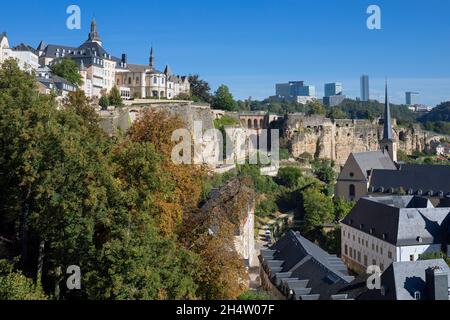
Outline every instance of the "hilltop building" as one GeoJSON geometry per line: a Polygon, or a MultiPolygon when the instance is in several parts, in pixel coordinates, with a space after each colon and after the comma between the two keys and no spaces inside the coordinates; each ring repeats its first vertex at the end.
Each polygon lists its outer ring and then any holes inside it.
{"type": "Polygon", "coordinates": [[[13,48],[10,47],[9,41],[7,36],[5,32],[0,35],[0,64],[6,60],[12,58],[17,60],[19,66],[22,70],[29,71],[36,71],[39,67],[39,61],[37,51],[31,47],[24,44],[21,44],[13,48]]]}
{"type": "Polygon", "coordinates": [[[316,91],[314,86],[306,85],[305,86],[304,81],[291,81],[287,83],[276,84],[276,98],[287,101],[293,101],[299,103],[304,104],[313,100],[316,98],[316,91]]]}
{"type": "Polygon", "coordinates": [[[190,84],[187,76],[174,76],[169,66],[165,68],[164,72],[158,71],[155,66],[155,59],[152,47],[149,66],[128,64],[127,55],[124,54],[119,58],[113,56],[105,50],[97,28],[97,22],[93,20],[88,38],[84,43],[76,47],[51,44],[47,45],[42,40],[36,49],[24,44],[11,49],[5,33],[0,36],[0,63],[9,58],[17,58],[21,67],[30,66],[31,70],[36,70],[40,67],[50,67],[64,58],[72,59],[77,63],[83,83],[80,89],[84,91],[88,97],[98,97],[109,92],[116,85],[124,99],[143,98],[173,99],[181,94],[190,94],[190,84]]]}

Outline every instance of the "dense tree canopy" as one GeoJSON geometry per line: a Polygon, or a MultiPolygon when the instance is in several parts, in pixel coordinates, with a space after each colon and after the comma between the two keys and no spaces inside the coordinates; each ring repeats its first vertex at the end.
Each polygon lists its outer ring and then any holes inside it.
{"type": "Polygon", "coordinates": [[[244,290],[240,286],[245,273],[232,245],[236,224],[236,215],[241,213],[241,207],[230,204],[229,219],[222,218],[221,237],[207,237],[212,211],[198,211],[205,173],[203,169],[191,166],[175,166],[168,156],[174,143],[170,140],[172,129],[186,126],[179,119],[166,113],[158,114],[150,112],[134,125],[129,134],[118,141],[110,140],[98,126],[98,118],[89,100],[79,91],[71,94],[59,107],[53,97],[39,94],[33,76],[20,70],[15,62],[7,61],[0,69],[0,183],[3,189],[0,195],[0,259],[4,259],[0,273],[0,297],[26,299],[52,298],[65,299],[74,296],[89,299],[159,299],[236,298],[244,290]],[[66,268],[72,265],[80,266],[82,273],[82,291],[75,293],[69,292],[65,286],[66,268]],[[195,229],[183,230],[184,220],[195,229]],[[222,249],[225,255],[216,256],[222,249]]]}
{"type": "Polygon", "coordinates": [[[217,90],[212,100],[212,108],[215,109],[229,111],[237,111],[237,105],[233,98],[233,97],[228,87],[224,85],[221,85],[217,90]]]}
{"type": "Polygon", "coordinates": [[[51,68],[51,70],[54,74],[59,76],[65,79],[74,85],[78,86],[82,85],[82,80],[78,70],[78,66],[75,61],[69,58],[65,58],[58,60],[51,68]]]}

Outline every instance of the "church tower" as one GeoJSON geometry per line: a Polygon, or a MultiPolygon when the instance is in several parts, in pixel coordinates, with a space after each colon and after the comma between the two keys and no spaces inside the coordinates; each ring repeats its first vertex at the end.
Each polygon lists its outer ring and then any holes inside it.
{"type": "Polygon", "coordinates": [[[393,137],[392,122],[391,118],[390,107],[387,82],[386,81],[385,90],[385,101],[384,120],[383,139],[380,141],[380,145],[383,152],[387,152],[392,160],[397,163],[397,144],[393,137]]]}
{"type": "Polygon", "coordinates": [[[95,42],[102,46],[102,42],[100,39],[99,34],[97,31],[97,25],[95,19],[93,19],[91,23],[91,31],[89,34],[88,42],[95,42]]]}

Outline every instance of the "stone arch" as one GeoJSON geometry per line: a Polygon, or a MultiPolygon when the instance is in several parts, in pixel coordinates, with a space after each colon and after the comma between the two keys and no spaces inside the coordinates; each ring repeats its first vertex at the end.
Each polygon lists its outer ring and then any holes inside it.
{"type": "Polygon", "coordinates": [[[252,129],[251,128],[253,127],[251,119],[248,119],[248,128],[252,129]]]}

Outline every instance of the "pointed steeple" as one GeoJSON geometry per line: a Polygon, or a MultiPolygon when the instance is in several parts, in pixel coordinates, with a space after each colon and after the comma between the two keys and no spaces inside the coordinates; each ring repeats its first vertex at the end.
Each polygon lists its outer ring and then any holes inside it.
{"type": "Polygon", "coordinates": [[[164,72],[164,73],[166,76],[170,76],[172,75],[172,71],[169,65],[166,65],[164,72]]]}
{"type": "Polygon", "coordinates": [[[154,69],[155,66],[154,61],[155,63],[154,54],[154,50],[152,45],[150,55],[149,64],[152,70],[153,69],[154,69]]]}
{"type": "Polygon", "coordinates": [[[40,51],[44,51],[46,47],[45,42],[43,41],[41,41],[38,46],[37,50],[40,51]]]}
{"type": "Polygon", "coordinates": [[[386,80],[385,89],[385,102],[384,119],[384,123],[383,140],[392,140],[393,135],[392,134],[392,123],[391,119],[390,106],[388,92],[388,87],[387,82],[386,80]]]}
{"type": "Polygon", "coordinates": [[[385,91],[385,102],[384,119],[383,138],[380,142],[380,145],[383,152],[387,153],[393,162],[397,162],[397,144],[394,140],[393,135],[393,130],[390,110],[390,106],[388,92],[388,86],[386,80],[385,91]]]}
{"type": "Polygon", "coordinates": [[[89,33],[88,42],[95,42],[99,44],[100,45],[102,45],[102,41],[100,39],[99,34],[97,31],[97,24],[95,19],[93,19],[91,23],[91,32],[89,33]]]}

